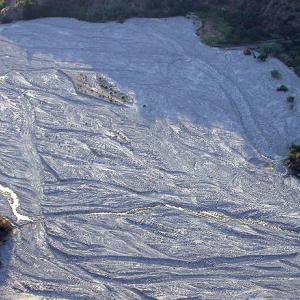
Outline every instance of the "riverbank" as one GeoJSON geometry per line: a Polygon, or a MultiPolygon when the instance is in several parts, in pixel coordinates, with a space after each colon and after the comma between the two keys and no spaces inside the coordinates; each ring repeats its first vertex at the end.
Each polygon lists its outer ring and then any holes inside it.
{"type": "Polygon", "coordinates": [[[184,15],[191,11],[201,18],[203,26],[198,30],[198,34],[205,43],[214,47],[234,47],[252,44],[256,50],[268,55],[276,57],[292,68],[300,77],[300,33],[298,12],[300,5],[295,3],[282,3],[282,8],[278,9],[279,1],[276,5],[270,1],[262,1],[259,5],[251,1],[243,2],[225,1],[222,5],[215,1],[208,2],[203,0],[188,1],[184,4],[167,1],[156,3],[146,0],[138,2],[134,0],[126,1],[113,0],[109,1],[87,1],[83,4],[77,0],[60,1],[56,0],[28,0],[8,1],[0,0],[0,22],[7,23],[17,20],[24,20],[45,17],[72,17],[82,20],[93,22],[117,21],[121,22],[132,17],[168,17],[184,15]],[[278,20],[277,24],[272,18],[275,14],[278,20]]]}
{"type": "MultiPolygon", "coordinates": [[[[300,39],[299,34],[293,34],[285,36],[277,32],[275,34],[269,30],[260,27],[256,25],[248,26],[247,16],[243,19],[240,18],[239,12],[232,12],[225,10],[214,9],[195,13],[202,21],[201,26],[196,32],[203,42],[210,46],[224,48],[249,47],[256,50],[264,55],[269,56],[276,57],[288,66],[293,69],[298,76],[300,76],[300,39]]],[[[259,23],[259,20],[252,19],[253,24],[259,23]]],[[[251,18],[255,18],[252,14],[251,18]]]]}

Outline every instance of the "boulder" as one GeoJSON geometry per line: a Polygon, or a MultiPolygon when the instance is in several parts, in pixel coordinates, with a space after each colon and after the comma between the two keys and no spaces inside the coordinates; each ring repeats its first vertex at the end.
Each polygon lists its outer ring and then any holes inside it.
{"type": "Polygon", "coordinates": [[[14,227],[11,221],[8,219],[2,216],[0,216],[0,242],[2,242],[6,240],[6,239],[12,231],[14,227]]]}
{"type": "Polygon", "coordinates": [[[246,50],[245,48],[243,52],[244,54],[244,55],[248,56],[252,55],[252,50],[250,48],[246,48],[246,50]]]}

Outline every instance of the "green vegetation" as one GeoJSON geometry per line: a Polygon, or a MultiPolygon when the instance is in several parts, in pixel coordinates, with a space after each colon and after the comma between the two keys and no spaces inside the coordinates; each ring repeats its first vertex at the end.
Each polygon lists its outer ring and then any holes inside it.
{"type": "Polygon", "coordinates": [[[286,85],[282,85],[276,89],[278,90],[276,91],[284,92],[288,92],[289,90],[287,86],[286,85]]]}
{"type": "Polygon", "coordinates": [[[268,55],[275,55],[280,53],[284,50],[282,46],[280,44],[272,43],[267,43],[260,47],[259,50],[262,53],[264,53],[268,55]]]}
{"type": "Polygon", "coordinates": [[[133,14],[133,11],[130,11],[127,4],[122,0],[117,0],[111,3],[105,3],[100,7],[95,8],[97,9],[92,9],[88,8],[86,12],[86,18],[91,21],[104,20],[115,20],[122,21],[129,17],[133,14]]]}
{"type": "Polygon", "coordinates": [[[294,161],[296,158],[298,153],[299,155],[300,153],[300,145],[294,144],[290,147],[288,154],[288,159],[292,161],[294,161]]]}
{"type": "Polygon", "coordinates": [[[299,75],[300,75],[300,34],[296,34],[292,36],[291,36],[284,40],[279,41],[276,43],[267,43],[259,48],[258,51],[263,54],[267,54],[267,55],[276,57],[283,61],[283,62],[289,66],[294,68],[295,72],[299,75]]]}
{"type": "Polygon", "coordinates": [[[20,5],[29,7],[31,9],[25,9],[23,16],[24,19],[28,19],[46,17],[73,17],[82,20],[94,22],[102,22],[114,20],[118,21],[122,21],[130,17],[166,17],[171,16],[186,15],[188,12],[201,9],[202,5],[199,3],[203,1],[185,0],[141,0],[137,1],[129,0],[105,0],[101,1],[97,0],[50,0],[46,1],[28,0],[19,0],[20,5]]]}
{"type": "Polygon", "coordinates": [[[0,0],[0,10],[1,10],[6,7],[7,3],[6,4],[6,0],[0,0]]]}
{"type": "Polygon", "coordinates": [[[198,15],[203,21],[204,22],[204,26],[208,24],[209,22],[209,26],[213,27],[211,28],[210,28],[207,36],[205,35],[203,36],[203,40],[208,44],[213,46],[222,45],[227,43],[227,36],[231,33],[232,29],[232,27],[229,22],[227,22],[222,14],[217,10],[212,10],[207,8],[198,13],[198,15]]]}
{"type": "MultiPolygon", "coordinates": [[[[73,17],[82,20],[99,22],[115,20],[121,22],[130,17],[164,17],[184,15],[190,12],[196,13],[203,21],[204,26],[198,31],[205,42],[212,46],[227,46],[249,44],[270,40],[273,42],[266,42],[260,47],[250,46],[260,52],[259,60],[266,61],[269,56],[275,56],[291,67],[300,75],[300,31],[297,27],[295,20],[300,5],[287,3],[283,5],[282,15],[289,17],[284,23],[280,22],[277,24],[270,19],[271,15],[265,15],[267,2],[255,0],[249,1],[238,1],[234,4],[229,1],[179,0],[81,0],[17,0],[17,7],[8,13],[0,14],[0,22],[7,23],[16,19],[29,19],[45,17],[73,17]],[[275,30],[271,29],[275,26],[275,30]]],[[[7,0],[0,0],[0,9],[7,5],[7,0]]]]}
{"type": "Polygon", "coordinates": [[[35,1],[36,0],[19,0],[17,1],[19,4],[26,5],[34,5],[35,1]]]}
{"type": "Polygon", "coordinates": [[[266,42],[255,48],[261,54],[257,57],[261,61],[266,61],[269,56],[277,57],[289,66],[294,68],[295,72],[300,75],[300,32],[286,29],[285,32],[280,33],[278,32],[275,33],[267,29],[262,26],[264,20],[259,12],[261,8],[259,3],[254,11],[243,10],[242,8],[237,8],[233,10],[225,9],[221,9],[213,7],[208,7],[197,14],[204,22],[203,26],[199,31],[203,41],[209,45],[222,47],[236,45],[250,44],[270,40],[274,40],[271,42],[266,42]]]}
{"type": "Polygon", "coordinates": [[[199,17],[207,23],[209,22],[213,28],[214,32],[214,36],[212,38],[208,37],[206,41],[208,41],[210,45],[217,46],[239,44],[250,43],[266,39],[267,38],[271,38],[271,33],[261,26],[260,25],[262,22],[260,15],[256,10],[251,12],[237,8],[233,10],[227,10],[215,8],[207,8],[198,13],[199,17]]]}
{"type": "Polygon", "coordinates": [[[279,45],[272,43],[266,43],[268,44],[264,44],[256,49],[260,53],[258,57],[261,61],[266,61],[269,56],[274,56],[282,51],[282,49],[279,45]]]}
{"type": "Polygon", "coordinates": [[[277,70],[272,70],[271,73],[272,78],[276,79],[280,79],[282,77],[280,72],[277,70]]]}

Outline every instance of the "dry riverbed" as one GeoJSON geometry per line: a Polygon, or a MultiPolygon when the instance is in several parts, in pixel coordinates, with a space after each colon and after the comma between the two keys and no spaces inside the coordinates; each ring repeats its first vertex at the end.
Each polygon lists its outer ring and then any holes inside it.
{"type": "Polygon", "coordinates": [[[185,18],[155,19],[131,19],[122,24],[114,23],[96,24],[61,18],[55,18],[13,23],[0,26],[0,184],[1,188],[0,207],[2,214],[12,219],[15,225],[13,238],[0,253],[5,260],[1,275],[1,295],[7,299],[28,294],[41,298],[66,299],[118,299],[173,298],[238,299],[260,298],[292,299],[299,294],[299,209],[300,181],[289,175],[283,162],[290,145],[300,139],[299,125],[299,101],[290,109],[285,94],[275,91],[280,84],[288,85],[290,94],[300,98],[300,79],[277,59],[271,59],[264,63],[244,55],[241,51],[227,51],[209,47],[200,42],[193,24],[185,18]],[[279,70],[283,78],[276,80],[270,74],[273,69],[279,70]],[[107,94],[104,85],[112,88],[113,94],[107,94]]]}

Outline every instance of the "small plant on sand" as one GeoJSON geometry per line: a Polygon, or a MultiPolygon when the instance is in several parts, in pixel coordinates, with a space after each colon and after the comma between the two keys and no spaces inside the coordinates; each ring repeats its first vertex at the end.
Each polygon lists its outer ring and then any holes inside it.
{"type": "Polygon", "coordinates": [[[286,85],[282,85],[276,89],[278,90],[276,91],[283,92],[288,92],[289,89],[288,88],[286,85]]]}
{"type": "Polygon", "coordinates": [[[294,103],[295,101],[295,97],[294,96],[291,96],[287,97],[287,102],[290,103],[294,103]]]}
{"type": "Polygon", "coordinates": [[[282,77],[280,72],[277,70],[272,70],[271,73],[272,78],[276,79],[280,79],[282,77]]]}

